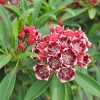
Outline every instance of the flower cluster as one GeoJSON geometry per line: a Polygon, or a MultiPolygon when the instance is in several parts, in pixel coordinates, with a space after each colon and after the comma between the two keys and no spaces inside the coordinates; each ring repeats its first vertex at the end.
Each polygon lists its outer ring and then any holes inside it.
{"type": "Polygon", "coordinates": [[[73,80],[75,76],[75,72],[74,65],[76,64],[81,67],[86,68],[87,68],[87,64],[91,63],[90,62],[89,55],[85,53],[87,51],[91,44],[88,40],[88,39],[85,34],[80,30],[82,29],[76,30],[72,30],[68,28],[64,29],[65,28],[58,25],[50,29],[51,34],[43,37],[40,42],[38,42],[33,46],[32,51],[33,52],[37,53],[40,56],[38,57],[30,57],[34,60],[38,62],[39,63],[35,66],[33,68],[35,72],[36,77],[41,80],[48,80],[49,77],[52,72],[55,72],[57,76],[62,83],[65,82],[73,80]]]}
{"type": "Polygon", "coordinates": [[[33,44],[40,39],[41,35],[39,34],[38,30],[36,30],[34,26],[27,26],[23,25],[23,26],[19,33],[18,40],[19,38],[18,49],[21,51],[23,51],[27,45],[32,45],[33,44]]]}

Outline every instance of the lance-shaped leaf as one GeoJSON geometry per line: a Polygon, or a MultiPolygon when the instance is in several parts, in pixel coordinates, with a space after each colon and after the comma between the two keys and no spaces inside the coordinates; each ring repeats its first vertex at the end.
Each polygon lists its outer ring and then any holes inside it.
{"type": "Polygon", "coordinates": [[[34,22],[38,15],[40,10],[40,6],[41,6],[43,0],[34,0],[33,5],[34,9],[35,9],[32,14],[32,20],[33,18],[32,22],[34,22]]]}
{"type": "Polygon", "coordinates": [[[17,61],[19,59],[23,59],[29,56],[39,57],[38,56],[38,54],[31,52],[26,51],[26,52],[20,54],[16,56],[17,61]]]}
{"type": "Polygon", "coordinates": [[[9,100],[10,97],[14,88],[16,77],[16,69],[13,69],[12,71],[7,74],[0,84],[0,100],[9,100]]]}
{"type": "Polygon", "coordinates": [[[69,84],[66,82],[65,85],[65,100],[73,100],[74,99],[72,90],[69,84]]]}
{"type": "Polygon", "coordinates": [[[7,11],[5,9],[1,4],[0,7],[0,15],[2,16],[4,24],[5,24],[5,28],[6,28],[8,32],[7,31],[8,35],[11,35],[11,29],[12,31],[11,26],[12,28],[11,23],[11,21],[7,11]]]}
{"type": "Polygon", "coordinates": [[[23,99],[26,100],[33,100],[43,93],[48,87],[50,84],[52,80],[53,74],[48,81],[40,80],[36,81],[30,88],[26,94],[25,98],[23,99]]]}
{"type": "Polygon", "coordinates": [[[12,56],[9,54],[10,55],[5,54],[4,55],[0,55],[0,69],[9,62],[12,56]]]}
{"type": "Polygon", "coordinates": [[[76,75],[75,79],[78,84],[84,89],[86,90],[92,94],[97,96],[100,97],[100,84],[95,81],[94,79],[87,75],[83,73],[77,71],[76,74],[76,75]]]}
{"type": "Polygon", "coordinates": [[[20,16],[22,12],[21,11],[18,7],[11,5],[6,5],[4,6],[10,9],[15,12],[18,16],[20,16]]]}
{"type": "Polygon", "coordinates": [[[53,78],[53,80],[51,86],[51,97],[52,99],[50,100],[65,100],[65,86],[63,82],[62,84],[56,76],[53,78]]]}

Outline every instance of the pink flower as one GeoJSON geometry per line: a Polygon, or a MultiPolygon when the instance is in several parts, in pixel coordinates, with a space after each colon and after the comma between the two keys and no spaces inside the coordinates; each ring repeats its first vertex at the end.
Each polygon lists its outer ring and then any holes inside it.
{"type": "Polygon", "coordinates": [[[60,47],[58,43],[54,41],[50,41],[47,48],[45,49],[49,56],[53,56],[59,53],[60,53],[60,47]]]}
{"type": "Polygon", "coordinates": [[[19,0],[9,0],[8,3],[13,5],[18,6],[19,4],[19,0]]]}
{"type": "Polygon", "coordinates": [[[70,81],[74,79],[75,75],[75,69],[73,68],[64,67],[62,68],[57,72],[57,76],[62,83],[70,81]]]}
{"type": "Polygon", "coordinates": [[[60,69],[58,68],[61,68],[61,62],[59,58],[60,57],[52,56],[47,59],[48,64],[52,70],[56,71],[60,69]]]}
{"type": "Polygon", "coordinates": [[[69,67],[75,65],[76,63],[76,55],[74,50],[69,48],[64,48],[66,49],[62,50],[61,55],[61,59],[63,64],[69,67]]]}
{"type": "Polygon", "coordinates": [[[72,40],[72,47],[77,53],[84,52],[88,51],[87,44],[86,46],[86,41],[83,39],[78,39],[76,38],[72,40]]]}
{"type": "Polygon", "coordinates": [[[19,43],[18,45],[18,49],[22,51],[26,48],[25,47],[23,43],[19,43]]]}
{"type": "Polygon", "coordinates": [[[47,81],[50,75],[50,71],[49,66],[45,65],[47,64],[41,63],[43,64],[38,64],[35,66],[33,68],[35,72],[35,74],[37,78],[37,79],[42,80],[46,80],[47,81]]]}
{"type": "Polygon", "coordinates": [[[87,68],[87,65],[92,61],[89,59],[89,55],[88,54],[80,53],[77,57],[77,62],[78,66],[85,68],[87,68]]]}

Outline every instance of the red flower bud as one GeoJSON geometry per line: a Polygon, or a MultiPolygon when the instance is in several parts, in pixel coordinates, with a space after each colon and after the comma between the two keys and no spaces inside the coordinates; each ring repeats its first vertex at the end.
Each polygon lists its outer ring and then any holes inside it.
{"type": "Polygon", "coordinates": [[[26,48],[25,47],[23,43],[19,43],[18,45],[18,49],[22,51],[26,48]]]}

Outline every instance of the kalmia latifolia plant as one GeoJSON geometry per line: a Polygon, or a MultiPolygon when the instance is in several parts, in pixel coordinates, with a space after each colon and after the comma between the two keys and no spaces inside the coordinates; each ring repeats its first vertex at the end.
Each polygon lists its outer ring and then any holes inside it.
{"type": "Polygon", "coordinates": [[[99,100],[100,98],[100,19],[100,0],[0,0],[0,100],[99,100]]]}

